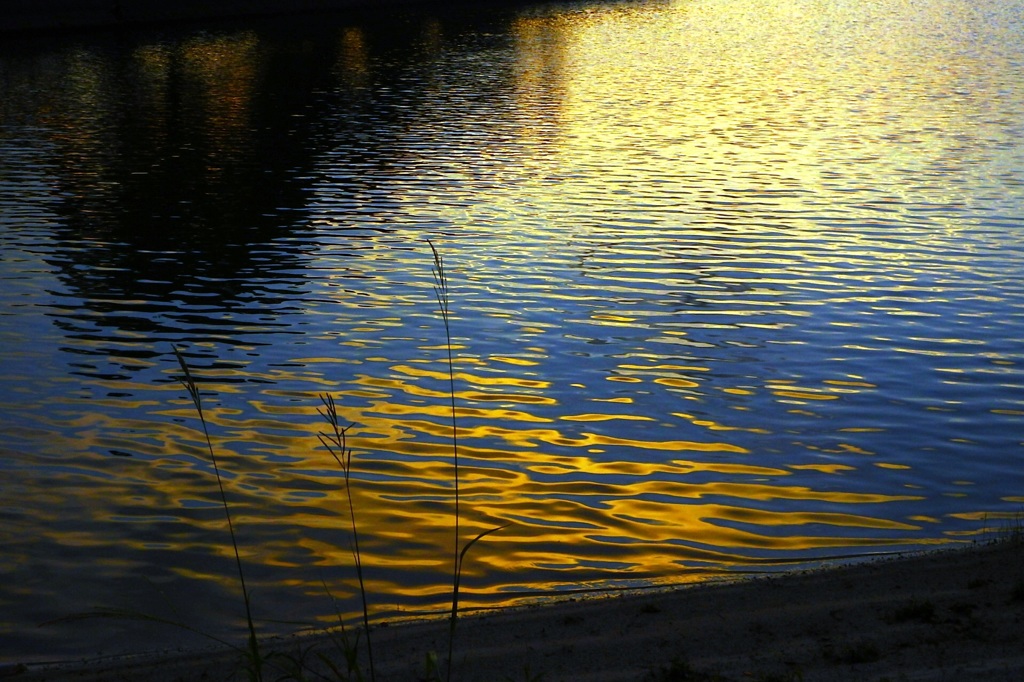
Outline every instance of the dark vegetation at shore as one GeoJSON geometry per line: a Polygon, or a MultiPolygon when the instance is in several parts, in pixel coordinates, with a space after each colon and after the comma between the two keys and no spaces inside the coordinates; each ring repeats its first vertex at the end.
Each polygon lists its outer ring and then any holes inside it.
{"type": "Polygon", "coordinates": [[[146,0],[5,0],[0,16],[0,34],[72,33],[96,30],[127,29],[170,24],[190,24],[288,16],[344,14],[350,16],[380,16],[387,12],[413,7],[466,8],[515,4],[516,0],[368,0],[182,0],[167,1],[146,0]]]}

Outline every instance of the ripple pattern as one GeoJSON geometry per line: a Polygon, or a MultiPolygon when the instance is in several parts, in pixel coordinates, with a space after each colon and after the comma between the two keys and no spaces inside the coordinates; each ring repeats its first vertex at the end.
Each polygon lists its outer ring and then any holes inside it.
{"type": "Polygon", "coordinates": [[[167,634],[103,624],[90,634],[31,625],[97,605],[133,607],[227,634],[241,627],[231,553],[202,431],[182,386],[172,346],[181,347],[200,381],[261,619],[329,624],[335,611],[324,584],[345,611],[356,607],[341,471],[318,442],[320,394],[336,398],[354,447],[353,492],[376,618],[441,613],[448,598],[454,474],[446,339],[435,296],[428,239],[442,252],[449,274],[464,536],[510,523],[474,546],[463,583],[467,608],[487,608],[565,593],[668,585],[985,536],[1020,513],[1024,422],[1024,241],[1024,35],[1013,0],[838,3],[821,0],[698,0],[487,9],[461,16],[419,9],[396,23],[333,19],[137,36],[113,44],[97,36],[65,46],[19,42],[0,48],[0,464],[4,477],[0,603],[0,657],[62,655],[130,647],[167,634]]]}

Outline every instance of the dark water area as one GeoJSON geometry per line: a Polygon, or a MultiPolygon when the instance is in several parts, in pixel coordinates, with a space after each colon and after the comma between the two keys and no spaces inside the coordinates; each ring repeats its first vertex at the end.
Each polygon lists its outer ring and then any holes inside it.
{"type": "Polygon", "coordinates": [[[1014,0],[882,2],[866,7],[811,0],[670,2],[402,9],[377,16],[344,13],[61,36],[4,38],[0,48],[0,568],[0,660],[33,660],[204,643],[175,628],[107,620],[36,625],[95,608],[127,608],[238,638],[244,616],[213,468],[173,350],[180,347],[199,382],[262,632],[291,632],[358,608],[341,473],[318,439],[322,393],[336,398],[354,450],[353,489],[375,618],[442,613],[450,596],[453,471],[445,330],[437,310],[429,239],[443,254],[450,278],[464,540],[494,525],[512,524],[473,546],[463,583],[466,608],[489,608],[570,593],[670,585],[984,538],[1017,521],[1024,506],[1024,145],[1024,7],[1014,0]]]}

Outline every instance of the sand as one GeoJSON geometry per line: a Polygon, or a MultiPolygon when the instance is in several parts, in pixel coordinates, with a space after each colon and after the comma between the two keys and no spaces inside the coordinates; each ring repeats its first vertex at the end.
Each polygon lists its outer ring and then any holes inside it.
{"type": "MultiPolygon", "coordinates": [[[[716,584],[602,598],[576,600],[461,618],[458,625],[453,680],[491,682],[502,680],[588,681],[651,680],[880,680],[1021,681],[1024,672],[1024,542],[1005,540],[994,543],[869,561],[851,565],[716,584]]],[[[17,681],[174,681],[247,679],[236,652],[205,650],[33,666],[5,666],[0,677],[17,681]]],[[[378,682],[421,680],[428,652],[447,652],[447,622],[438,621],[379,627],[372,632],[378,682]]],[[[337,659],[340,653],[324,638],[307,637],[267,642],[263,648],[303,659],[310,670],[327,670],[316,665],[318,651],[337,659]]],[[[285,673],[273,667],[264,679],[279,679],[285,673]]]]}

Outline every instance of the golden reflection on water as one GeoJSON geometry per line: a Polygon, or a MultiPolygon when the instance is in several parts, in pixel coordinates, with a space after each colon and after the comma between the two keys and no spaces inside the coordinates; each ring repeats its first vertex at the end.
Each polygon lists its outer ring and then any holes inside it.
{"type": "MultiPolygon", "coordinates": [[[[984,100],[970,96],[970,84],[984,78],[987,62],[967,59],[951,69],[948,56],[928,35],[958,35],[976,20],[965,8],[944,3],[891,3],[859,18],[832,2],[677,3],[621,10],[568,13],[555,19],[528,17],[515,22],[523,93],[537,93],[539,79],[557,84],[551,110],[558,117],[557,142],[551,146],[569,168],[600,169],[610,187],[635,180],[630,170],[669,164],[676,168],[690,164],[714,170],[724,184],[717,188],[706,173],[698,173],[710,209],[723,193],[759,190],[774,211],[806,211],[807,193],[830,190],[839,181],[847,192],[874,186],[879,172],[896,163],[909,181],[892,196],[878,196],[874,209],[899,211],[916,197],[915,174],[974,174],[980,149],[964,142],[985,115],[984,100]],[[912,90],[895,85],[912,80],[912,90]],[[843,164],[841,176],[832,165],[843,164]],[[856,119],[855,129],[844,124],[856,119]]],[[[946,207],[962,205],[966,198],[955,183],[947,183],[946,207]]]]}
{"type": "MultiPolygon", "coordinates": [[[[856,513],[854,507],[917,499],[911,495],[883,495],[785,485],[788,469],[748,462],[704,460],[708,454],[751,455],[746,449],[724,442],[654,441],[583,432],[575,436],[530,425],[542,420],[522,411],[459,408],[463,530],[467,537],[510,520],[513,525],[476,547],[467,571],[466,606],[495,604],[493,576],[533,575],[524,595],[563,589],[609,586],[625,579],[652,582],[690,580],[751,562],[746,550],[797,551],[880,544],[869,531],[912,532],[915,524],[856,513]],[[789,500],[822,502],[851,511],[787,511],[749,505],[789,500]],[[567,453],[589,451],[593,446],[646,453],[644,460],[607,460],[567,453]],[[855,529],[855,535],[829,535],[828,529],[855,529]],[[579,570],[590,576],[577,585],[569,576],[579,570]],[[671,456],[645,460],[658,451],[671,456]]],[[[444,598],[445,552],[453,522],[451,445],[443,391],[423,391],[397,380],[388,384],[390,400],[343,412],[352,426],[355,477],[352,488],[367,565],[386,574],[390,567],[421,579],[372,577],[372,589],[433,604],[444,598]],[[414,403],[398,403],[400,395],[414,403]]],[[[315,432],[321,428],[310,405],[289,407],[267,399],[251,403],[266,418],[250,418],[230,404],[247,396],[237,386],[217,382],[204,385],[217,402],[207,408],[238,526],[261,542],[245,549],[245,560],[276,568],[340,567],[351,563],[344,522],[346,510],[340,474],[325,451],[315,447],[315,432]],[[245,446],[252,454],[242,457],[236,450],[245,446]]],[[[217,502],[191,405],[182,397],[175,409],[161,412],[176,423],[146,453],[164,474],[151,492],[159,508],[175,517],[183,506],[215,511],[217,502]],[[185,457],[169,456],[173,442],[185,446],[185,457]]],[[[231,586],[228,576],[183,565],[170,568],[179,575],[231,586]]],[[[178,519],[215,534],[222,521],[212,512],[178,519]]],[[[444,374],[392,364],[397,376],[445,380],[444,374]]],[[[518,387],[520,380],[482,381],[487,387],[518,387]]],[[[617,415],[588,414],[581,422],[617,419],[617,415]]],[[[117,426],[154,430],[154,425],[140,421],[117,426]]],[[[352,583],[332,587],[341,594],[354,592],[352,583]]],[[[845,467],[821,465],[821,471],[834,475],[845,467]]],[[[295,577],[296,586],[313,593],[314,587],[295,577]]],[[[462,371],[464,383],[480,378],[462,371]]],[[[500,394],[513,402],[516,394],[500,394]]]]}

